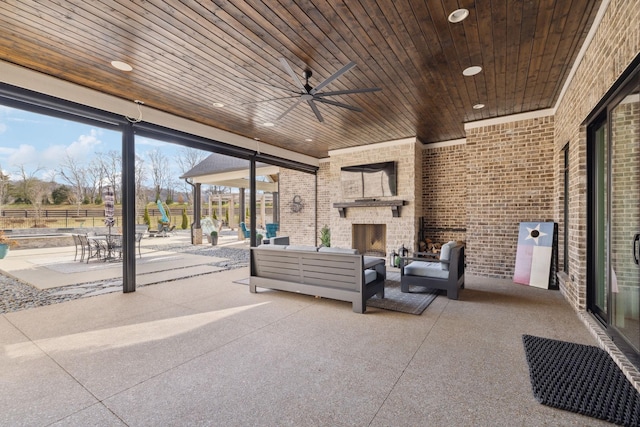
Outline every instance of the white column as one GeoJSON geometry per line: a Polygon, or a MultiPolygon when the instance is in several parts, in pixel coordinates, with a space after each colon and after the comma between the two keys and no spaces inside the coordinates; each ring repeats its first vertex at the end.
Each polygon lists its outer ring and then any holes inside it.
{"type": "Polygon", "coordinates": [[[261,223],[261,227],[262,229],[266,229],[266,206],[265,193],[263,192],[261,196],[260,203],[261,223]]]}

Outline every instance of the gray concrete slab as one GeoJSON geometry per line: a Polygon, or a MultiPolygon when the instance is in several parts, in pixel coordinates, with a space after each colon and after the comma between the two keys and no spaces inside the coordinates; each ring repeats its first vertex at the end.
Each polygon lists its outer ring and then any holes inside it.
{"type": "Polygon", "coordinates": [[[599,426],[607,423],[537,404],[531,392],[520,335],[527,333],[596,345],[586,328],[556,291],[545,291],[501,281],[469,277],[458,302],[439,296],[420,317],[370,308],[365,315],[353,313],[348,303],[274,291],[250,294],[247,286],[233,282],[249,275],[247,267],[143,287],[130,294],[115,293],[0,315],[0,378],[10,386],[0,399],[0,425],[118,425],[260,425],[403,426],[424,425],[489,426],[570,425],[599,426]]]}

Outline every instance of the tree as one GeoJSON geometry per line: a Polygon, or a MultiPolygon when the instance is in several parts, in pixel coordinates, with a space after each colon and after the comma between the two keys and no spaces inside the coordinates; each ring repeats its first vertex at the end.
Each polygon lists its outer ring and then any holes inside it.
{"type": "Polygon", "coordinates": [[[103,179],[97,182],[97,191],[100,195],[102,193],[102,189],[105,184],[112,187],[114,194],[114,202],[118,203],[121,187],[121,182],[122,162],[121,153],[115,150],[111,150],[106,153],[97,153],[98,166],[102,171],[103,179]]]}
{"type": "Polygon", "coordinates": [[[59,173],[63,180],[69,184],[72,188],[71,193],[67,199],[75,203],[79,212],[81,203],[82,205],[87,197],[88,179],[88,172],[87,168],[82,167],[81,163],[75,159],[67,152],[65,159],[62,161],[59,173]]]}
{"type": "Polygon", "coordinates": [[[160,200],[160,196],[163,188],[167,187],[169,168],[169,163],[167,158],[159,150],[152,150],[147,153],[148,159],[149,157],[151,178],[155,194],[155,200],[160,200]]]}
{"type": "Polygon", "coordinates": [[[53,204],[58,205],[68,202],[70,197],[71,193],[68,187],[64,185],[56,187],[52,192],[52,198],[53,204]]]}
{"type": "Polygon", "coordinates": [[[145,215],[144,221],[148,226],[150,223],[148,216],[147,202],[148,202],[147,196],[147,192],[144,186],[144,183],[147,177],[144,159],[136,154],[135,159],[135,183],[136,215],[136,219],[138,216],[140,211],[144,208],[146,217],[145,215]]]}
{"type": "Polygon", "coordinates": [[[34,208],[35,220],[35,225],[38,226],[42,216],[42,205],[48,197],[52,183],[45,182],[35,177],[35,174],[42,168],[38,168],[34,171],[28,174],[22,164],[19,168],[18,173],[22,179],[19,182],[19,187],[20,191],[23,195],[24,199],[31,203],[34,208]]]}
{"type": "MultiPolygon", "coordinates": [[[[177,156],[175,159],[179,167],[181,175],[189,171],[204,160],[209,154],[209,153],[190,147],[181,147],[177,156]]],[[[192,187],[184,181],[182,181],[183,191],[187,196],[187,202],[190,206],[192,203],[192,187]]]]}
{"type": "Polygon", "coordinates": [[[0,167],[0,216],[2,213],[2,207],[6,201],[7,196],[9,188],[9,176],[3,172],[1,166],[0,167]]]}

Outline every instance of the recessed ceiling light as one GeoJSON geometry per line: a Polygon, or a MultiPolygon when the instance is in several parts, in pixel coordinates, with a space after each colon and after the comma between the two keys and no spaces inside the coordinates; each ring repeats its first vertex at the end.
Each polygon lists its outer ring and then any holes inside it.
{"type": "Polygon", "coordinates": [[[115,61],[111,61],[111,65],[115,68],[122,71],[132,71],[133,69],[133,67],[125,62],[119,61],[113,60],[115,61]]]}
{"type": "Polygon", "coordinates": [[[211,105],[213,105],[213,107],[220,108],[224,107],[224,104],[219,102],[215,102],[211,105]]]}
{"type": "Polygon", "coordinates": [[[458,23],[462,21],[468,17],[469,15],[469,10],[462,8],[463,9],[458,9],[454,11],[448,16],[448,20],[452,23],[458,23]]]}
{"type": "Polygon", "coordinates": [[[274,123],[270,122],[267,122],[263,123],[263,126],[268,127],[273,127],[274,125],[274,123]]]}
{"type": "Polygon", "coordinates": [[[310,138],[307,138],[306,137],[305,142],[311,142],[314,141],[310,138]]]}
{"type": "Polygon", "coordinates": [[[478,103],[478,104],[473,105],[473,109],[481,109],[485,107],[485,104],[478,103]]]}
{"type": "Polygon", "coordinates": [[[463,70],[463,75],[466,76],[472,76],[477,74],[481,72],[482,71],[482,67],[478,66],[471,66],[463,70]]]}
{"type": "Polygon", "coordinates": [[[260,141],[260,138],[256,137],[254,137],[254,140],[259,141],[260,141]]]}

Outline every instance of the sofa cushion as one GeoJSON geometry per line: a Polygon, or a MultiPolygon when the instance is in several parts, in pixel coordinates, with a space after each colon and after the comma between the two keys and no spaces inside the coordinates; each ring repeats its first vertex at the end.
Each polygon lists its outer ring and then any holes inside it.
{"type": "MultiPolygon", "coordinates": [[[[440,256],[440,260],[447,261],[451,260],[450,259],[451,252],[452,248],[456,246],[456,242],[454,241],[450,241],[448,242],[442,246],[440,256]]],[[[440,265],[442,270],[448,271],[448,263],[441,263],[440,265]]]]}
{"type": "Polygon", "coordinates": [[[368,284],[372,282],[377,278],[377,274],[375,270],[371,269],[366,269],[368,270],[364,270],[364,278],[365,284],[368,284]]]}
{"type": "Polygon", "coordinates": [[[285,247],[288,250],[307,251],[312,252],[317,252],[318,248],[314,246],[304,245],[289,245],[285,247]]]}
{"type": "Polygon", "coordinates": [[[317,252],[328,253],[333,253],[352,254],[358,254],[358,250],[356,249],[347,248],[329,247],[320,247],[317,252]]]}
{"type": "Polygon", "coordinates": [[[283,250],[288,246],[282,245],[275,245],[268,244],[264,245],[260,245],[259,248],[261,250],[283,250]]]}
{"type": "Polygon", "coordinates": [[[404,275],[420,276],[427,277],[433,277],[438,278],[447,279],[449,275],[449,272],[445,270],[442,270],[440,262],[413,261],[408,265],[404,267],[404,275]]]}

